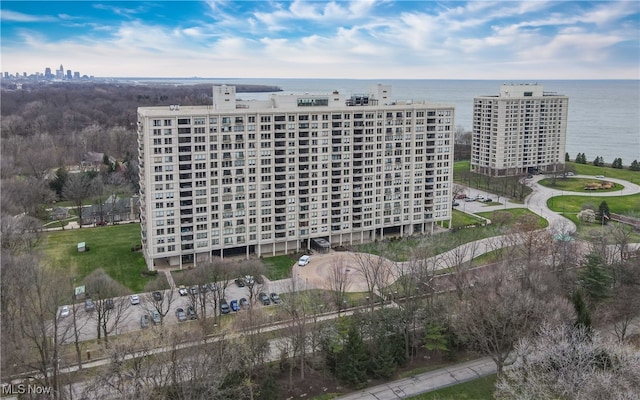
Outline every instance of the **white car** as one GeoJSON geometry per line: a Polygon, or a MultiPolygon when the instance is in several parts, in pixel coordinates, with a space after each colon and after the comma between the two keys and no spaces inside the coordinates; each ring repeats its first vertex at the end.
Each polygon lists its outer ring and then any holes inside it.
{"type": "Polygon", "coordinates": [[[298,264],[300,266],[306,266],[310,261],[310,256],[306,255],[304,255],[300,257],[298,264]]]}
{"type": "Polygon", "coordinates": [[[66,306],[62,306],[60,313],[61,318],[62,317],[66,317],[70,315],[70,310],[69,306],[65,305],[66,306]]]}
{"type": "Polygon", "coordinates": [[[140,299],[138,295],[136,294],[134,294],[130,296],[130,301],[132,305],[136,305],[140,304],[140,299]]]}
{"type": "Polygon", "coordinates": [[[602,179],[606,178],[603,176],[605,175],[596,175],[595,178],[602,179]]]}

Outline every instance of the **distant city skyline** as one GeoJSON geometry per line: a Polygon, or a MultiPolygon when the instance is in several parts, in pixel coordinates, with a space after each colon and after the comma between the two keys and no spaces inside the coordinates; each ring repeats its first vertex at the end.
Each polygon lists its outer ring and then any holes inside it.
{"type": "Polygon", "coordinates": [[[4,79],[10,78],[15,79],[31,79],[66,80],[78,80],[82,79],[93,78],[93,75],[89,76],[85,74],[81,74],[80,71],[75,71],[71,69],[65,69],[62,63],[59,68],[52,68],[48,66],[34,71],[8,71],[6,70],[0,71],[0,77],[4,79]]]}
{"type": "Polygon", "coordinates": [[[0,5],[3,30],[1,39],[2,71],[12,74],[39,71],[61,62],[97,77],[344,78],[349,79],[405,78],[424,79],[638,79],[640,67],[640,1],[579,2],[575,1],[542,2],[472,1],[468,2],[362,1],[351,2],[333,1],[307,2],[222,1],[154,2],[57,2],[3,1],[0,5]]]}

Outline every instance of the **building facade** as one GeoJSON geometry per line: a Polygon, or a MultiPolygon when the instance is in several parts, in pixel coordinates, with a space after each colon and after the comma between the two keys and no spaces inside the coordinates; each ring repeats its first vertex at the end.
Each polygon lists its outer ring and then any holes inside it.
{"type": "Polygon", "coordinates": [[[568,97],[549,92],[543,92],[543,85],[533,84],[501,85],[499,96],[480,96],[474,98],[472,141],[471,170],[478,173],[494,176],[510,176],[534,173],[560,171],[564,163],[568,106],[568,97]]]}
{"type": "Polygon", "coordinates": [[[377,85],[368,94],[346,96],[342,93],[293,95],[273,93],[268,100],[237,101],[234,86],[214,86],[212,106],[186,106],[142,107],[138,109],[138,130],[142,243],[149,270],[163,262],[176,267],[204,262],[215,256],[265,256],[302,251],[310,248],[312,238],[324,238],[333,245],[365,243],[391,235],[408,235],[432,232],[435,224],[451,220],[454,106],[408,101],[391,101],[391,86],[377,85]]]}

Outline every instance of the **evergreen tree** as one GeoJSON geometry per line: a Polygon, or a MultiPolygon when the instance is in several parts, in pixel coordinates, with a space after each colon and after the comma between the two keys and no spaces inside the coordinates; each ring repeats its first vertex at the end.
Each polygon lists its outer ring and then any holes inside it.
{"type": "Polygon", "coordinates": [[[585,292],[589,300],[593,303],[599,303],[605,300],[610,296],[611,286],[613,280],[610,272],[607,268],[602,258],[599,254],[591,252],[586,258],[586,263],[580,274],[580,285],[585,292]]]}
{"type": "Polygon", "coordinates": [[[62,194],[63,188],[66,182],[68,177],[68,173],[64,167],[61,167],[56,170],[56,176],[49,184],[50,188],[55,191],[58,198],[62,198],[62,194]]]}
{"type": "Polygon", "coordinates": [[[610,218],[610,211],[608,205],[606,201],[602,201],[599,206],[598,211],[598,216],[600,220],[600,223],[604,225],[608,223],[608,221],[610,218]]]}
{"type": "Polygon", "coordinates": [[[337,356],[336,375],[340,380],[355,388],[361,388],[367,379],[367,373],[368,355],[363,340],[356,324],[351,324],[347,335],[347,339],[343,348],[337,356]]]}
{"type": "Polygon", "coordinates": [[[597,156],[596,157],[593,162],[593,165],[596,166],[602,166],[602,161],[601,157],[597,156]]]}
{"type": "Polygon", "coordinates": [[[640,171],[640,164],[637,160],[633,160],[631,164],[629,169],[633,171],[640,171]]]}
{"type": "Polygon", "coordinates": [[[269,375],[264,378],[261,384],[257,398],[260,400],[277,400],[280,398],[278,385],[276,383],[275,377],[269,375]]]}
{"type": "Polygon", "coordinates": [[[620,158],[615,158],[612,164],[612,168],[621,169],[623,168],[622,159],[620,158]]]}
{"type": "Polygon", "coordinates": [[[447,339],[445,333],[445,328],[440,325],[430,323],[425,327],[424,342],[424,347],[428,350],[432,351],[436,350],[447,351],[447,339]]]}
{"type": "Polygon", "coordinates": [[[582,158],[580,157],[582,157],[582,153],[578,153],[576,156],[575,161],[577,163],[581,163],[582,158]]]}
{"type": "Polygon", "coordinates": [[[574,324],[575,327],[582,328],[589,330],[591,329],[591,320],[590,313],[584,300],[581,289],[576,289],[573,293],[571,297],[572,302],[577,315],[577,319],[574,324]]]}
{"type": "Polygon", "coordinates": [[[565,155],[565,161],[568,162],[570,161],[570,157],[568,152],[566,152],[565,155]]]}
{"type": "Polygon", "coordinates": [[[395,345],[395,340],[378,340],[372,348],[371,348],[368,368],[372,376],[376,378],[390,378],[393,374],[397,366],[395,358],[395,354],[398,350],[402,351],[402,349],[398,349],[395,345]]]}

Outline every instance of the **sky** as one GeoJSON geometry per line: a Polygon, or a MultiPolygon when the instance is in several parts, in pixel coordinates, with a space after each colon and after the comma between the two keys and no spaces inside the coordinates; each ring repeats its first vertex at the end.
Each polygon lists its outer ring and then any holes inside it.
{"type": "Polygon", "coordinates": [[[227,1],[78,1],[60,2],[3,1],[1,5],[1,53],[0,70],[11,74],[42,72],[49,66],[54,72],[62,64],[65,69],[99,77],[309,78],[376,79],[640,79],[640,1],[467,1],[227,1]]]}

